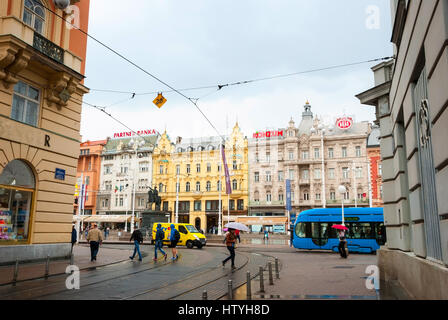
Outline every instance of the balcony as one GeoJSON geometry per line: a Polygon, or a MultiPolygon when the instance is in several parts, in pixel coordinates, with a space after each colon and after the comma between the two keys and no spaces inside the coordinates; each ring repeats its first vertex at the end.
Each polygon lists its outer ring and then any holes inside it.
{"type": "Polygon", "coordinates": [[[299,182],[300,185],[310,185],[310,179],[300,179],[299,182]]]}
{"type": "Polygon", "coordinates": [[[40,52],[59,63],[64,64],[64,51],[63,49],[47,39],[36,32],[34,32],[33,47],[40,52]]]}

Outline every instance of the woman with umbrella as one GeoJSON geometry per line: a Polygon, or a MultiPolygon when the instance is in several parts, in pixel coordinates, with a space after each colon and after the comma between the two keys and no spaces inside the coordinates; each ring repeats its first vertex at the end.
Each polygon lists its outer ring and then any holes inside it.
{"type": "Polygon", "coordinates": [[[223,268],[227,262],[227,261],[231,260],[232,265],[231,267],[232,271],[236,269],[235,264],[235,251],[236,241],[237,237],[235,233],[235,230],[247,231],[250,230],[244,225],[240,223],[235,223],[235,222],[225,225],[225,227],[229,229],[225,235],[225,238],[223,242],[226,243],[227,249],[229,250],[230,256],[228,257],[224,260],[222,262],[223,268]]]}
{"type": "Polygon", "coordinates": [[[334,225],[331,227],[337,230],[338,230],[339,243],[338,250],[342,258],[347,258],[348,254],[347,244],[346,237],[346,231],[349,229],[344,225],[334,225]]]}

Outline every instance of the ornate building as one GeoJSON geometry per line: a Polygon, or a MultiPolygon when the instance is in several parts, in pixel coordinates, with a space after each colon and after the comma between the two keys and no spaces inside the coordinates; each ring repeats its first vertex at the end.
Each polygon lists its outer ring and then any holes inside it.
{"type": "Polygon", "coordinates": [[[162,198],[162,209],[171,213],[171,221],[193,224],[199,229],[209,232],[217,230],[220,217],[223,224],[236,219],[235,217],[241,215],[247,215],[248,197],[248,141],[243,135],[237,123],[230,136],[226,137],[225,144],[225,152],[231,178],[232,192],[228,198],[226,194],[225,180],[222,163],[221,148],[223,141],[221,137],[211,137],[187,139],[177,138],[176,143],[172,142],[165,131],[158,143],[153,155],[153,185],[158,188],[159,194],[162,198]]]}
{"type": "Polygon", "coordinates": [[[249,144],[250,192],[250,216],[271,217],[264,221],[260,218],[260,224],[253,227],[254,231],[260,229],[262,225],[284,232],[287,221],[286,208],[286,180],[291,180],[291,190],[292,212],[299,213],[304,210],[319,207],[341,206],[342,197],[347,206],[369,206],[368,195],[369,190],[368,177],[368,166],[366,145],[367,137],[370,131],[370,126],[368,122],[354,123],[347,129],[323,125],[320,120],[314,117],[308,102],[304,107],[300,124],[296,128],[295,123],[291,118],[288,127],[276,130],[268,130],[262,133],[255,133],[249,144]],[[339,185],[345,185],[348,192],[344,195],[338,194],[337,190],[339,185]]]}
{"type": "Polygon", "coordinates": [[[80,29],[88,30],[89,0],[72,1],[73,5],[67,8],[65,13],[55,7],[53,1],[45,0],[0,1],[0,225],[0,263],[15,261],[17,256],[24,260],[68,256],[71,248],[70,244],[73,212],[73,204],[80,139],[80,124],[83,95],[89,91],[83,84],[87,39],[86,35],[72,29],[69,25],[45,8],[50,8],[59,15],[69,17],[70,11],[79,14],[80,29]]]}

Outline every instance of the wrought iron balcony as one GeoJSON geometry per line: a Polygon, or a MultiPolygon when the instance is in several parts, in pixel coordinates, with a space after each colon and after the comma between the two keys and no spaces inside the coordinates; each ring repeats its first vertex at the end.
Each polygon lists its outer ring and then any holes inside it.
{"type": "Polygon", "coordinates": [[[35,32],[34,35],[33,43],[33,47],[39,51],[40,52],[52,59],[62,64],[64,64],[64,50],[60,47],[55,44],[39,34],[39,33],[35,32]]]}

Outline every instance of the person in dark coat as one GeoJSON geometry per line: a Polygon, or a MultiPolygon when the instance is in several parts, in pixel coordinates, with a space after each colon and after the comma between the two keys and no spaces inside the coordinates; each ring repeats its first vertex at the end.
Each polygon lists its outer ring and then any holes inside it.
{"type": "Polygon", "coordinates": [[[75,244],[77,241],[77,232],[74,225],[72,227],[72,232],[71,241],[72,245],[71,250],[73,253],[73,248],[75,244]]]}
{"type": "Polygon", "coordinates": [[[129,257],[132,261],[138,251],[139,258],[139,261],[142,261],[142,256],[140,250],[140,244],[143,244],[143,236],[140,230],[136,229],[132,234],[130,240],[130,241],[134,240],[134,250],[133,255],[129,257]]]}

